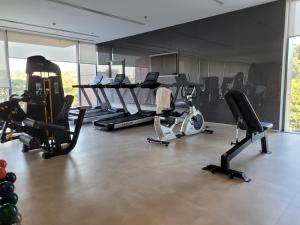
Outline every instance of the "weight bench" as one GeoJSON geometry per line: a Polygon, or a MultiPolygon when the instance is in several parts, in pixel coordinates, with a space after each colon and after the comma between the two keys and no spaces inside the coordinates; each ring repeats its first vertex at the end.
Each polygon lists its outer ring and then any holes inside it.
{"type": "Polygon", "coordinates": [[[221,166],[209,165],[203,168],[205,170],[211,171],[212,173],[216,172],[228,175],[232,178],[236,177],[242,179],[246,182],[250,182],[252,180],[243,172],[230,169],[230,161],[234,158],[248,146],[258,140],[262,141],[261,142],[261,153],[267,154],[271,152],[268,149],[267,131],[273,127],[273,123],[262,122],[261,123],[259,119],[248,99],[246,95],[240,91],[232,90],[225,95],[225,99],[237,123],[236,142],[232,143],[233,147],[221,156],[221,166]],[[238,130],[240,129],[246,131],[246,137],[239,141],[238,138],[238,130]]]}

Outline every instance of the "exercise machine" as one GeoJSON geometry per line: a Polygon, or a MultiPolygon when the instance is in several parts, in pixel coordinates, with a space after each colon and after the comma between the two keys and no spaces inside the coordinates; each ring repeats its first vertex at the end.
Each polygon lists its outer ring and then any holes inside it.
{"type": "MultiPolygon", "coordinates": [[[[127,112],[127,108],[126,108],[125,104],[122,104],[123,108],[113,108],[106,94],[105,89],[107,88],[114,87],[118,87],[124,82],[126,78],[124,74],[117,74],[112,82],[105,84],[103,84],[98,82],[98,84],[88,85],[88,87],[93,89],[97,93],[96,89],[100,90],[101,93],[104,99],[102,102],[98,94],[98,96],[101,103],[100,106],[93,110],[96,113],[88,114],[88,116],[90,116],[85,118],[85,122],[91,122],[103,119],[110,118],[116,116],[121,115],[127,112]]],[[[117,90],[117,94],[120,98],[121,93],[117,90]]],[[[121,103],[124,99],[120,99],[121,103]]],[[[74,115],[73,111],[72,113],[71,111],[71,115],[74,115]]],[[[76,122],[76,118],[72,120],[76,122]]]]}
{"type": "Polygon", "coordinates": [[[67,154],[75,147],[80,131],[85,112],[85,109],[79,108],[79,113],[74,131],[70,131],[68,120],[68,114],[73,101],[74,97],[70,95],[64,96],[64,92],[62,82],[60,68],[55,64],[47,60],[41,56],[32,56],[27,59],[26,74],[27,72],[27,88],[22,96],[11,95],[10,100],[0,104],[0,120],[4,121],[0,138],[1,143],[12,140],[19,139],[23,144],[23,153],[32,150],[40,149],[44,150],[43,157],[48,158],[59,155],[67,154]],[[26,104],[26,113],[19,105],[20,101],[26,104]]]}
{"type": "Polygon", "coordinates": [[[180,96],[180,94],[182,87],[185,87],[192,83],[189,81],[188,80],[186,74],[182,73],[174,73],[171,75],[160,76],[160,78],[163,77],[170,78],[174,78],[175,80],[175,82],[170,84],[164,84],[162,81],[160,87],[165,87],[171,89],[172,91],[174,93],[173,98],[174,103],[175,101],[175,106],[178,98],[182,97],[184,96],[180,96]],[[173,89],[175,89],[175,91],[172,90],[173,89]]]}
{"type": "Polygon", "coordinates": [[[98,120],[111,118],[113,117],[122,115],[127,113],[128,111],[125,104],[120,91],[116,88],[118,87],[126,82],[127,83],[128,78],[124,75],[126,74],[117,74],[113,80],[112,82],[105,84],[99,84],[94,86],[99,89],[101,91],[103,98],[104,96],[105,101],[107,104],[107,108],[104,108],[98,116],[97,120],[93,120],[93,122],[98,120]],[[116,89],[116,92],[120,102],[121,102],[122,108],[116,108],[112,106],[106,94],[105,89],[116,89]]]}
{"type": "Polygon", "coordinates": [[[156,111],[157,115],[155,116],[154,123],[155,130],[158,137],[157,139],[147,138],[148,143],[158,143],[163,145],[168,146],[170,142],[169,141],[174,139],[179,138],[186,136],[197,134],[201,132],[206,132],[211,134],[214,132],[205,128],[203,116],[199,110],[193,105],[192,100],[197,96],[195,85],[190,84],[190,85],[181,87],[181,94],[184,99],[185,97],[185,102],[188,108],[186,111],[180,112],[175,111],[175,101],[172,94],[170,96],[170,106],[168,109],[164,109],[160,112],[156,111]],[[176,126],[181,124],[180,132],[178,134],[174,131],[176,126]],[[180,119],[185,113],[186,115],[182,122],[180,119]]]}
{"type": "Polygon", "coordinates": [[[252,180],[243,172],[237,171],[230,168],[230,164],[232,160],[248,146],[258,140],[262,141],[261,142],[261,153],[265,154],[270,153],[268,148],[267,131],[273,127],[273,123],[262,122],[261,123],[246,95],[242,91],[231,90],[225,95],[225,99],[235,119],[237,124],[236,133],[236,138],[235,142],[232,142],[233,147],[221,156],[221,166],[209,165],[203,168],[205,170],[211,171],[212,173],[216,172],[228,175],[231,178],[240,178],[246,182],[250,182],[252,180]],[[246,130],[246,136],[241,140],[239,140],[239,130],[246,130]]]}
{"type": "Polygon", "coordinates": [[[143,88],[153,90],[157,88],[160,84],[157,81],[159,74],[158,72],[151,72],[147,74],[147,75],[143,83],[139,84],[127,84],[123,83],[119,85],[108,85],[107,88],[113,88],[117,90],[117,94],[120,88],[126,89],[130,89],[129,90],[137,108],[138,112],[133,114],[129,113],[126,106],[125,102],[122,96],[118,94],[121,102],[125,109],[126,113],[122,114],[122,115],[106,119],[98,120],[93,123],[96,128],[103,130],[111,131],[116,129],[128,127],[153,122],[155,113],[155,111],[151,110],[142,110],[134,90],[136,88],[143,88]]]}
{"type": "Polygon", "coordinates": [[[72,151],[76,145],[80,133],[82,122],[84,117],[85,109],[80,109],[78,118],[73,131],[70,131],[69,126],[65,123],[68,119],[68,112],[73,100],[73,96],[67,95],[65,98],[64,104],[60,112],[53,123],[49,123],[42,121],[34,120],[28,117],[28,116],[19,105],[19,102],[24,101],[28,102],[33,100],[23,95],[22,97],[13,96],[10,101],[0,103],[0,119],[4,121],[2,129],[0,133],[0,142],[3,143],[18,139],[23,145],[23,152],[40,149],[44,151],[42,155],[45,159],[60,155],[65,155],[72,151]]]}
{"type": "MultiPolygon", "coordinates": [[[[83,123],[88,123],[94,121],[92,120],[96,120],[103,110],[107,108],[107,103],[102,101],[97,90],[96,85],[101,84],[102,80],[103,80],[103,76],[99,74],[97,74],[94,80],[91,84],[78,85],[74,85],[71,87],[76,88],[78,88],[85,98],[88,105],[86,108],[86,111],[83,123]],[[97,104],[93,106],[93,105],[86,91],[86,89],[91,89],[96,98],[97,102],[97,104]]],[[[69,120],[73,122],[74,123],[76,123],[76,118],[78,117],[79,111],[80,110],[75,109],[71,109],[69,113],[69,120]]]]}

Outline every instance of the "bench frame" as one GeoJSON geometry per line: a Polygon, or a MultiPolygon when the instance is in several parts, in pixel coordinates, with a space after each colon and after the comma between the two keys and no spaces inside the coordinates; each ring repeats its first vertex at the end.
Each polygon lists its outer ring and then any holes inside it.
{"type": "Polygon", "coordinates": [[[232,143],[233,147],[223,154],[221,156],[221,166],[217,166],[211,164],[203,168],[203,170],[207,170],[212,172],[212,173],[216,172],[221,173],[227,175],[231,178],[240,178],[246,182],[250,182],[252,180],[243,172],[239,171],[230,169],[230,164],[233,159],[247,147],[252,143],[256,142],[257,140],[261,140],[261,154],[270,154],[268,146],[268,142],[267,131],[273,127],[273,124],[270,123],[260,122],[255,112],[246,95],[239,91],[229,91],[225,96],[225,98],[231,111],[232,111],[234,117],[237,122],[237,131],[236,142],[232,143]],[[238,138],[238,132],[239,128],[246,131],[246,137],[239,141],[238,138]]]}

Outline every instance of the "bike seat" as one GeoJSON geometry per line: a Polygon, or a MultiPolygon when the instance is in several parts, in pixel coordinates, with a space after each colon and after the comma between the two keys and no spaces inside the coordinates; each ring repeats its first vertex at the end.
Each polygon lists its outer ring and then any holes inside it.
{"type": "Polygon", "coordinates": [[[176,101],[175,106],[181,108],[188,108],[189,106],[187,102],[185,101],[176,101]]]}

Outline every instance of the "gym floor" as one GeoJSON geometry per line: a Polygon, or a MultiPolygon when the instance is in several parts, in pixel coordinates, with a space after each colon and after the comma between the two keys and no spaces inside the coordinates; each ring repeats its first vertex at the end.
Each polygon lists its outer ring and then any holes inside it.
{"type": "Polygon", "coordinates": [[[0,147],[1,158],[5,158],[8,162],[8,171],[14,171],[18,177],[16,187],[20,200],[18,205],[23,217],[23,224],[38,225],[72,225],[76,224],[93,225],[199,225],[277,225],[300,224],[300,160],[299,153],[300,139],[298,135],[292,134],[272,132],[269,136],[271,155],[259,155],[259,142],[251,146],[238,156],[232,163],[232,168],[246,171],[253,181],[247,184],[221,175],[215,175],[201,169],[209,163],[219,163],[219,156],[228,149],[235,134],[234,127],[212,125],[215,135],[202,134],[177,140],[167,147],[146,143],[146,137],[154,136],[153,125],[147,126],[121,130],[111,133],[97,131],[91,126],[84,126],[78,143],[74,151],[70,155],[58,157],[48,160],[43,160],[38,152],[31,152],[24,155],[20,150],[21,146],[18,141],[5,144],[0,147]]]}

